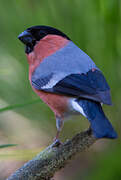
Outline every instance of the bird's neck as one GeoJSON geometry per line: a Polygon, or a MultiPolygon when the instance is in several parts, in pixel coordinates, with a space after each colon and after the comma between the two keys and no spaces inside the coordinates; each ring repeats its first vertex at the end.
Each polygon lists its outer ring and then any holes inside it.
{"type": "Polygon", "coordinates": [[[54,35],[47,35],[34,46],[34,50],[31,53],[27,54],[26,55],[28,60],[29,66],[38,66],[38,64],[40,64],[43,59],[51,55],[61,48],[62,48],[70,41],[60,36],[54,35]]]}
{"type": "Polygon", "coordinates": [[[57,51],[58,50],[64,47],[64,46],[70,41],[60,36],[54,35],[47,35],[34,46],[34,50],[31,53],[27,54],[26,54],[29,65],[29,78],[31,81],[31,76],[34,71],[43,60],[47,57],[51,55],[57,51]]]}

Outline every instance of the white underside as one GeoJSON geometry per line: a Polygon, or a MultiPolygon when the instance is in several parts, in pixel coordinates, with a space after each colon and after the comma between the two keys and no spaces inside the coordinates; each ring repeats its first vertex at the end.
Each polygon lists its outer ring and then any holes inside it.
{"type": "Polygon", "coordinates": [[[79,102],[74,101],[77,99],[73,98],[70,100],[70,103],[72,110],[80,113],[85,117],[86,117],[85,112],[84,114],[83,108],[77,103],[79,102]]]}

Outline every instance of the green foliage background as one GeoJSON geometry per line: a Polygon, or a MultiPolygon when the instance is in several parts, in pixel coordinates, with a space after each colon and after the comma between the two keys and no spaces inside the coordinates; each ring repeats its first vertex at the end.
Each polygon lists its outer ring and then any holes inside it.
{"type": "MultiPolygon", "coordinates": [[[[28,66],[24,52],[24,48],[17,38],[18,35],[27,28],[33,25],[49,25],[57,28],[63,31],[83,50],[94,60],[98,67],[102,70],[108,81],[111,87],[113,106],[111,107],[104,106],[105,111],[118,133],[119,137],[116,141],[106,140],[99,141],[90,151],[80,155],[76,160],[72,162],[70,166],[63,171],[56,175],[55,179],[68,180],[82,180],[106,180],[121,179],[121,146],[120,141],[121,135],[120,131],[121,127],[121,122],[120,118],[121,114],[121,38],[121,0],[63,0],[59,1],[55,0],[1,0],[0,3],[0,109],[0,143],[3,144],[19,144],[20,149],[23,148],[30,148],[30,144],[33,144],[32,148],[47,145],[52,142],[52,140],[56,132],[54,116],[48,107],[40,100],[38,98],[31,88],[28,79],[28,66]],[[37,138],[35,146],[35,139],[31,139],[33,130],[37,138]],[[24,126],[23,121],[20,120],[23,119],[31,124],[24,126]],[[42,131],[41,142],[39,140],[38,133],[42,131]],[[18,136],[19,126],[22,126],[21,131],[18,136]],[[24,136],[27,136],[27,141],[23,141],[25,140],[24,136]],[[14,117],[14,122],[10,120],[14,117]],[[21,133],[23,136],[21,141],[21,133]]],[[[66,122],[63,131],[61,135],[61,139],[64,140],[71,137],[76,133],[88,126],[88,121],[83,118],[74,117],[70,121],[66,122]]],[[[1,169],[0,176],[1,180],[6,178],[10,172],[3,173],[1,169]]],[[[0,163],[0,166],[4,169],[9,168],[6,161],[4,165],[0,163]]],[[[17,164],[15,168],[21,166],[17,164]]]]}

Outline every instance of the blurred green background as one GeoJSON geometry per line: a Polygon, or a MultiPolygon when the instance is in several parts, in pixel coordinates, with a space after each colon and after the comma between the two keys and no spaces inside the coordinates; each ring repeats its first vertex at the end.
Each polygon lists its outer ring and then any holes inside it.
{"type": "MultiPolygon", "coordinates": [[[[121,117],[121,0],[63,0],[59,1],[55,0],[1,0],[0,3],[0,109],[0,144],[8,144],[6,143],[18,144],[18,147],[10,147],[6,149],[0,149],[0,180],[6,179],[11,173],[43,148],[51,143],[56,132],[55,120],[52,112],[42,101],[38,99],[37,95],[33,92],[28,80],[28,66],[24,52],[24,48],[17,38],[18,35],[27,28],[34,25],[47,25],[55,27],[63,31],[84,51],[94,60],[96,64],[103,72],[106,77],[111,88],[113,103],[113,107],[105,106],[104,107],[105,112],[114,126],[118,133],[119,137],[117,140],[101,140],[96,143],[86,152],[79,155],[64,169],[59,172],[54,176],[56,180],[107,180],[121,179],[121,145],[120,141],[121,135],[120,131],[121,127],[120,117],[121,117]]],[[[74,117],[69,121],[65,122],[65,125],[61,134],[62,141],[73,136],[78,132],[88,127],[88,121],[81,117],[74,117]]]]}

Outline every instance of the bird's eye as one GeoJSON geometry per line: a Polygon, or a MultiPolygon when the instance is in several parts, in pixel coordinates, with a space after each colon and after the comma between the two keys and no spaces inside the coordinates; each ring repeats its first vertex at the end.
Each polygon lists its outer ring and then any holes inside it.
{"type": "Polygon", "coordinates": [[[37,40],[35,41],[38,41],[44,37],[45,35],[46,37],[46,33],[42,30],[37,30],[39,31],[33,31],[31,32],[33,37],[37,40]]]}
{"type": "Polygon", "coordinates": [[[41,31],[38,32],[36,38],[38,41],[47,35],[46,34],[45,32],[41,30],[41,31]]]}

